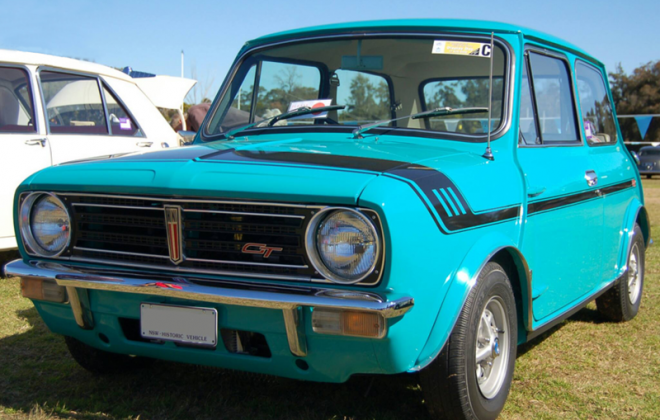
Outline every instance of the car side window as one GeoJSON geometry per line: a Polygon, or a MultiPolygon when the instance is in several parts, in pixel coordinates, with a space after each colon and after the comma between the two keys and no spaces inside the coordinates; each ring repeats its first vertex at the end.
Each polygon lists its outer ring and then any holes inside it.
{"type": "MultiPolygon", "coordinates": [[[[321,75],[318,68],[306,65],[267,61],[263,61],[258,79],[258,89],[257,102],[254,107],[255,121],[259,118],[267,119],[288,111],[294,102],[318,99],[321,75]]],[[[313,124],[313,116],[305,116],[294,119],[278,121],[275,125],[286,125],[313,124]]]]}
{"type": "Polygon", "coordinates": [[[531,145],[540,143],[540,139],[538,135],[536,118],[535,117],[530,81],[528,76],[527,65],[524,64],[521,85],[521,94],[519,114],[520,133],[525,144],[531,145]]]}
{"type": "Polygon", "coordinates": [[[124,136],[141,137],[143,134],[138,126],[125,109],[119,102],[113,93],[104,85],[104,94],[111,130],[111,134],[115,136],[124,136]]]}
{"type": "Polygon", "coordinates": [[[34,121],[34,108],[32,99],[32,95],[28,73],[24,69],[8,67],[0,67],[0,133],[34,133],[36,129],[34,121]]]}
{"type": "Polygon", "coordinates": [[[608,95],[605,83],[601,72],[594,67],[579,60],[576,65],[576,71],[577,87],[580,104],[581,115],[584,127],[585,137],[589,145],[600,144],[613,144],[617,142],[617,132],[611,104],[608,95]]]}
{"type": "Polygon", "coordinates": [[[44,100],[46,107],[47,122],[51,134],[76,134],[99,135],[108,134],[107,123],[98,82],[96,78],[64,73],[45,71],[40,71],[40,77],[44,100]]]}
{"type": "Polygon", "coordinates": [[[581,141],[578,134],[569,67],[564,60],[530,51],[529,58],[535,105],[537,112],[541,142],[545,144],[573,142],[581,141]]]}

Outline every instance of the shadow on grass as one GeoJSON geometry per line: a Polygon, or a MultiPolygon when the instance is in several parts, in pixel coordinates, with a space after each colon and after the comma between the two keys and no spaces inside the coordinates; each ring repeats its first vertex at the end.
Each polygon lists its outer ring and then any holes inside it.
{"type": "Polygon", "coordinates": [[[569,323],[574,322],[597,324],[607,322],[599,313],[597,310],[589,307],[585,307],[572,316],[553,327],[539,336],[523,344],[518,346],[517,357],[521,357],[549,338],[562,328],[569,323]]]}
{"type": "Polygon", "coordinates": [[[14,260],[20,258],[20,254],[16,251],[3,251],[5,252],[0,252],[0,268],[4,266],[5,264],[14,260]]]}
{"type": "Polygon", "coordinates": [[[61,417],[93,419],[121,418],[162,419],[189,418],[203,419],[242,418],[267,419],[428,419],[416,375],[405,374],[392,376],[357,376],[343,384],[328,384],[298,381],[213,368],[159,361],[144,369],[127,374],[95,376],[82,369],[70,357],[61,336],[50,333],[34,307],[18,312],[19,317],[27,321],[31,327],[23,332],[0,339],[0,389],[7,390],[0,393],[0,404],[7,409],[26,412],[36,411],[61,417]]]}

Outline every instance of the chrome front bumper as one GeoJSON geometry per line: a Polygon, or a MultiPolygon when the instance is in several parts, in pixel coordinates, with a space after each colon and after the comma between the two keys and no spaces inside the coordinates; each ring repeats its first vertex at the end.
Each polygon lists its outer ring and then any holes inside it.
{"type": "Polygon", "coordinates": [[[301,321],[302,307],[320,308],[378,313],[385,319],[402,316],[415,304],[410,296],[388,301],[378,294],[367,292],[338,289],[310,287],[298,285],[285,286],[238,281],[220,281],[189,277],[181,277],[114,270],[89,268],[46,262],[17,260],[5,265],[4,270],[7,277],[55,281],[58,285],[66,287],[69,301],[75,319],[79,326],[86,329],[93,328],[93,318],[88,306],[87,290],[96,290],[160,296],[221,304],[282,310],[290,350],[295,355],[301,357],[307,355],[307,346],[301,321]]]}

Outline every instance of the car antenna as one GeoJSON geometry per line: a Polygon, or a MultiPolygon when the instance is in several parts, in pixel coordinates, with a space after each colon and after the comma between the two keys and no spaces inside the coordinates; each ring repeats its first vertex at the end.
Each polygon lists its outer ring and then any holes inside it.
{"type": "Polygon", "coordinates": [[[492,153],[490,145],[491,137],[492,100],[493,71],[494,43],[494,32],[491,32],[490,51],[490,61],[489,84],[488,114],[487,147],[485,153],[481,156],[489,160],[494,161],[494,157],[492,153]]]}

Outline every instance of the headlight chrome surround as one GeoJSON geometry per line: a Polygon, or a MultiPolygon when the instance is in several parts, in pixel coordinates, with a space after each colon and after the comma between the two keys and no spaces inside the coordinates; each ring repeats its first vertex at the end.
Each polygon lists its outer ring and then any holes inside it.
{"type": "Polygon", "coordinates": [[[312,265],[317,272],[327,279],[335,283],[347,285],[359,283],[368,277],[375,271],[383,257],[381,254],[383,251],[382,237],[379,229],[377,229],[372,220],[362,212],[357,209],[345,207],[327,207],[318,211],[311,219],[307,227],[305,237],[305,245],[308,256],[312,265]],[[359,217],[368,227],[372,232],[376,239],[375,244],[375,257],[372,265],[359,278],[349,279],[343,277],[335,273],[326,266],[319,254],[317,239],[317,233],[320,226],[325,219],[336,212],[350,212],[359,217]]]}
{"type": "Polygon", "coordinates": [[[71,226],[71,218],[68,210],[65,204],[54,194],[47,192],[32,192],[20,201],[19,214],[19,228],[23,242],[26,247],[26,251],[37,256],[47,258],[55,258],[61,255],[70,245],[72,235],[70,230],[66,241],[62,247],[55,252],[49,251],[43,248],[36,239],[32,230],[32,211],[36,202],[45,196],[49,196],[56,201],[63,210],[68,221],[69,227],[71,226]]]}

